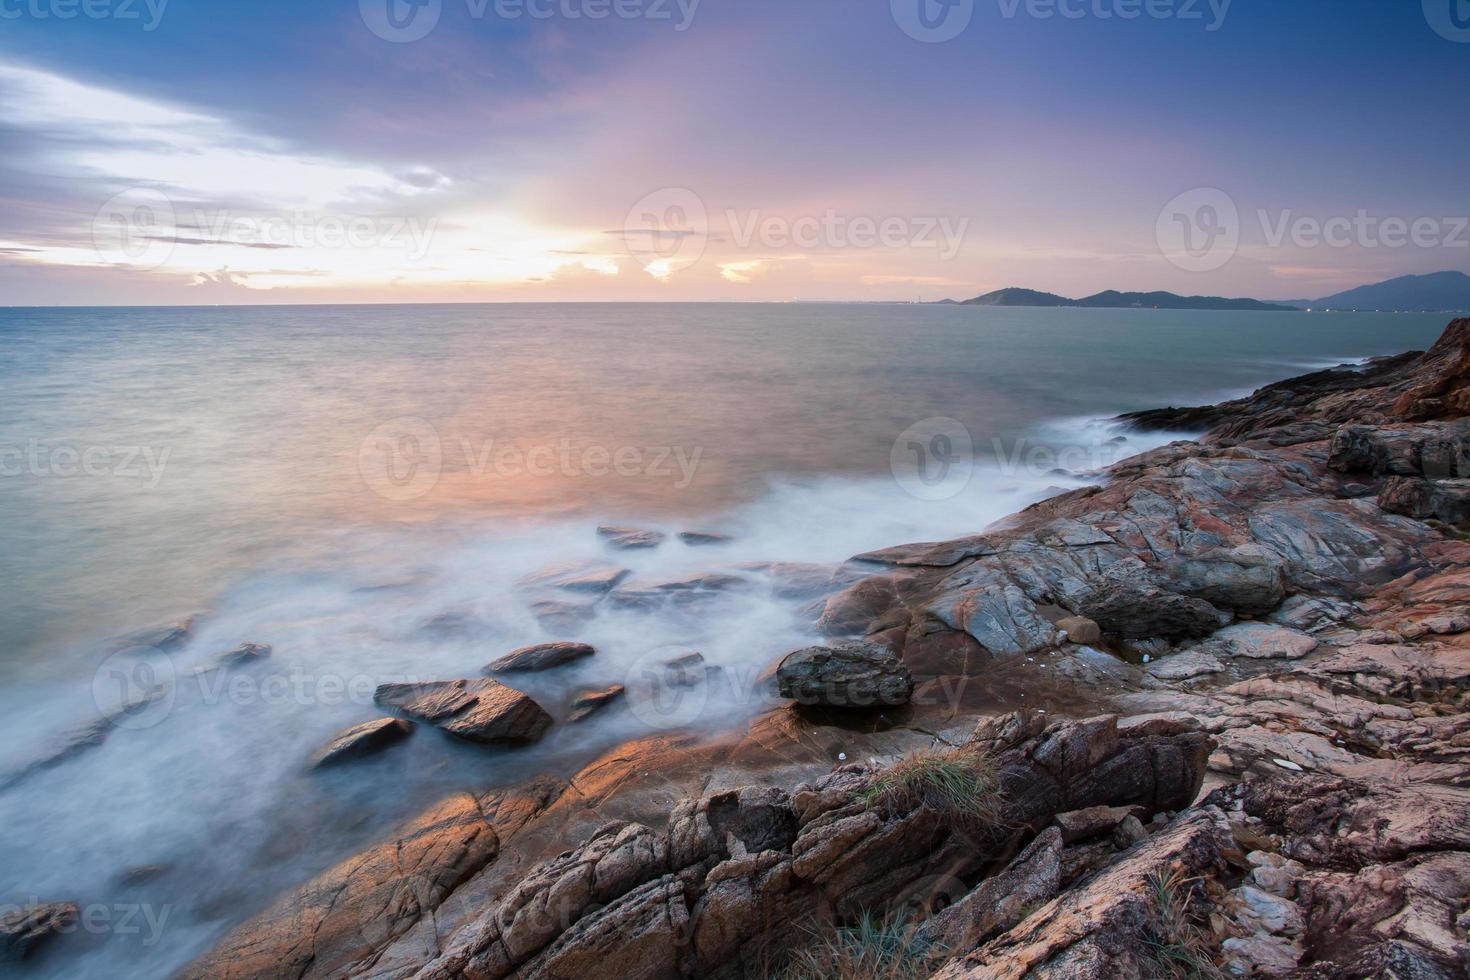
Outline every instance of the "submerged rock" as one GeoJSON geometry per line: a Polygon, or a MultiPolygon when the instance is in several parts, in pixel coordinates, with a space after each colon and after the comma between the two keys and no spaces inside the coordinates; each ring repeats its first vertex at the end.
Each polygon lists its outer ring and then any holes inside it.
{"type": "Polygon", "coordinates": [[[77,925],[80,911],[77,905],[70,903],[49,903],[0,912],[0,962],[24,960],[39,945],[54,935],[69,931],[77,925]]]}
{"type": "Polygon", "coordinates": [[[713,532],[691,531],[683,531],[678,534],[679,539],[688,546],[704,546],[719,545],[731,543],[734,539],[729,535],[713,532]]]}
{"type": "Polygon", "coordinates": [[[580,721],[610,705],[625,694],[625,687],[620,684],[614,684],[604,689],[585,691],[575,697],[571,703],[568,720],[574,722],[580,721]]]}
{"type": "Polygon", "coordinates": [[[379,686],[374,697],[376,703],[397,708],[411,717],[427,722],[461,738],[484,743],[517,745],[538,741],[552,724],[552,718],[541,706],[527,695],[492,679],[432,682],[421,684],[389,684],[379,686]]]}
{"type": "Polygon", "coordinates": [[[215,654],[204,663],[195,668],[194,673],[201,674],[223,669],[232,669],[254,664],[270,656],[273,648],[268,644],[262,644],[247,642],[233,649],[215,654]]]}
{"type": "Polygon", "coordinates": [[[325,746],[313,756],[310,767],[315,769],[333,766],[381,751],[409,736],[417,728],[411,720],[395,718],[384,718],[367,722],[347,729],[339,733],[325,746]]]}
{"type": "Polygon", "coordinates": [[[595,654],[595,648],[588,644],[568,641],[557,641],[519,648],[485,667],[485,673],[520,672],[536,672],[561,666],[595,654]]]}
{"type": "Polygon", "coordinates": [[[858,709],[906,704],[912,696],[914,685],[909,671],[900,658],[888,648],[868,641],[850,641],[828,646],[808,647],[787,655],[776,670],[780,696],[796,700],[800,705],[844,709],[858,709]]]}
{"type": "Polygon", "coordinates": [[[658,547],[666,539],[663,532],[618,525],[602,525],[597,528],[597,533],[609,547],[619,550],[649,549],[658,547]]]}

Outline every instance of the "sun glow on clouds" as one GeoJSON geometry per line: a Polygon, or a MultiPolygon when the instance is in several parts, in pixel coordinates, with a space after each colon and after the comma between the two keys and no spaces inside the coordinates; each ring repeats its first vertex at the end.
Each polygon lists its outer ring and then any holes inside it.
{"type": "Polygon", "coordinates": [[[265,288],[399,284],[521,283],[548,279],[567,267],[615,276],[620,270],[613,258],[587,251],[592,235],[548,230],[479,204],[448,211],[444,199],[460,190],[448,176],[421,165],[394,172],[376,164],[303,153],[276,140],[248,132],[226,120],[28,68],[0,66],[0,125],[25,135],[26,157],[8,161],[7,168],[57,185],[58,195],[76,202],[63,227],[46,229],[33,240],[0,243],[12,260],[75,267],[110,267],[213,286],[265,288]]]}

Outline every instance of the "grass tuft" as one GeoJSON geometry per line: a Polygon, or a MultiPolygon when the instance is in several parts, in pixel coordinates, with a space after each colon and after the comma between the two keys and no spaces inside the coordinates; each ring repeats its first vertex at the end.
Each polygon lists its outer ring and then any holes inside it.
{"type": "Polygon", "coordinates": [[[976,830],[997,827],[1002,821],[1002,800],[997,769],[992,759],[983,753],[963,748],[939,752],[922,752],[909,755],[877,775],[861,796],[867,805],[901,814],[925,806],[958,826],[976,830]]]}
{"type": "Polygon", "coordinates": [[[1227,975],[1215,962],[1214,945],[1206,932],[1196,924],[1190,913],[1190,902],[1193,879],[1185,879],[1176,868],[1150,874],[1149,885],[1155,908],[1151,934],[1146,941],[1152,960],[1164,980],[1224,980],[1227,975]]]}
{"type": "Polygon", "coordinates": [[[805,945],[792,954],[783,970],[776,974],[780,980],[920,980],[929,976],[946,957],[940,947],[917,937],[917,929],[903,918],[881,920],[867,912],[855,925],[811,931],[805,945]]]}

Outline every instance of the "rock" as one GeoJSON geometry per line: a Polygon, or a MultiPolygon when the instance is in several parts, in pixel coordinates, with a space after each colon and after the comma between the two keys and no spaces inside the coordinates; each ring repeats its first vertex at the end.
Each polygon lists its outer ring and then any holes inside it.
{"type": "Polygon", "coordinates": [[[1221,630],[1212,636],[1209,645],[1210,649],[1226,657],[1241,657],[1251,659],[1299,659],[1311,653],[1320,645],[1316,638],[1290,629],[1258,623],[1239,623],[1221,630]]]}
{"type": "Polygon", "coordinates": [[[830,646],[810,647],[787,654],[776,671],[780,697],[794,699],[801,705],[843,709],[858,709],[906,704],[912,695],[914,684],[908,669],[899,657],[886,647],[867,641],[849,641],[830,646]]]}
{"type": "Polygon", "coordinates": [[[367,722],[342,731],[312,757],[311,768],[321,768],[333,766],[381,751],[409,736],[417,726],[407,719],[384,718],[367,722]]]}
{"type": "Polygon", "coordinates": [[[734,539],[728,535],[714,532],[684,531],[678,534],[679,539],[687,545],[695,547],[702,546],[721,545],[731,543],[734,539]]]}
{"type": "Polygon", "coordinates": [[[38,946],[54,935],[70,931],[76,927],[80,911],[77,905],[70,903],[49,903],[6,911],[0,915],[0,962],[24,960],[38,946]]]}
{"type": "Polygon", "coordinates": [[[1066,633],[1068,642],[1083,645],[1094,645],[1100,642],[1102,638],[1101,629],[1096,622],[1081,616],[1072,616],[1059,619],[1055,625],[1058,630],[1066,633]]]}
{"type": "Polygon", "coordinates": [[[484,669],[485,673],[533,672],[554,668],[595,654],[595,648],[588,644],[568,641],[558,641],[522,647],[493,662],[484,669]]]}
{"type": "Polygon", "coordinates": [[[1385,483],[1377,498],[1378,505],[1385,511],[1421,520],[1430,516],[1433,512],[1429,504],[1430,492],[1429,482],[1421,478],[1393,477],[1385,483]]]}
{"type": "Polygon", "coordinates": [[[187,980],[293,977],[310,980],[347,975],[354,965],[370,960],[390,942],[407,934],[422,918],[430,918],[452,892],[499,855],[501,837],[556,797],[554,791],[536,787],[530,797],[508,791],[481,800],[464,793],[443,801],[389,839],[325,871],[232,932],[210,952],[178,974],[187,980]]]}
{"type": "Polygon", "coordinates": [[[1284,976],[1293,972],[1304,955],[1300,944],[1286,938],[1257,933],[1244,938],[1230,937],[1224,940],[1221,945],[1226,967],[1232,975],[1243,976],[1257,975],[1268,976],[1284,976]]]}
{"type": "Polygon", "coordinates": [[[576,696],[571,704],[568,720],[573,722],[580,721],[609,705],[625,694],[625,687],[620,684],[614,684],[600,690],[584,691],[576,696]]]}
{"type": "Polygon", "coordinates": [[[1066,892],[1004,934],[971,951],[962,953],[933,975],[933,980],[1112,980],[1119,977],[1145,977],[1160,974],[1160,964],[1153,959],[1156,924],[1154,883],[1158,874],[1173,871],[1184,879],[1220,874],[1225,871],[1225,854],[1233,845],[1228,824],[1220,812],[1205,810],[1180,820],[1145,841],[1081,886],[1066,892]]]}
{"type": "Polygon", "coordinates": [[[194,673],[201,674],[223,669],[232,669],[256,663],[268,657],[272,651],[272,647],[267,644],[247,643],[233,649],[215,654],[205,663],[195,668],[194,673]]]}
{"type": "Polygon", "coordinates": [[[711,675],[720,671],[718,666],[708,664],[706,658],[699,652],[692,651],[661,662],[662,682],[668,688],[689,688],[701,683],[711,675]]]}
{"type": "Polygon", "coordinates": [[[1062,843],[1068,846],[1110,833],[1127,817],[1133,814],[1132,808],[1125,807],[1095,806],[1083,809],[1057,814],[1053,821],[1060,830],[1062,843]]]}
{"type": "Polygon", "coordinates": [[[613,589],[632,573],[630,569],[609,565],[589,564],[556,565],[539,571],[523,579],[520,584],[534,588],[553,588],[569,592],[601,595],[613,589]]]}
{"type": "Polygon", "coordinates": [[[1099,586],[1082,598],[1079,604],[1081,611],[1097,622],[1104,630],[1125,639],[1145,639],[1157,637],[1173,640],[1203,637],[1218,629],[1224,620],[1222,613],[1207,601],[1155,588],[1122,581],[1110,581],[1099,586]]]}
{"type": "Polygon", "coordinates": [[[574,602],[552,599],[542,599],[531,603],[531,611],[544,629],[553,634],[575,635],[581,632],[596,615],[596,611],[591,602],[574,602]]]}
{"type": "Polygon", "coordinates": [[[1196,648],[1190,651],[1169,656],[1149,664],[1145,669],[1151,675],[1162,680],[1182,681],[1209,674],[1220,673],[1226,669],[1225,664],[1205,649],[1196,648]]]}
{"type": "Polygon", "coordinates": [[[1253,616],[1265,615],[1279,606],[1286,596],[1285,580],[1280,560],[1256,550],[1237,549],[1212,551],[1168,566],[1167,573],[1169,587],[1178,593],[1204,600],[1218,608],[1253,616]]]}
{"type": "Polygon", "coordinates": [[[1052,898],[1060,888],[1062,832],[1051,827],[1037,836],[1005,870],[995,877],[987,879],[947,908],[925,921],[916,934],[920,942],[948,950],[968,950],[1013,927],[1034,907],[1052,898]]]}
{"type": "Polygon", "coordinates": [[[1114,847],[1119,850],[1125,850],[1146,839],[1149,833],[1137,816],[1130,813],[1118,825],[1114,830],[1111,837],[1111,841],[1114,847]]]}
{"type": "Polygon", "coordinates": [[[374,697],[375,703],[395,707],[411,717],[425,721],[461,738],[482,743],[518,745],[539,740],[552,723],[551,717],[531,697],[493,680],[481,679],[434,682],[419,684],[389,684],[378,686],[374,697]]]}
{"type": "Polygon", "coordinates": [[[193,635],[194,617],[189,617],[176,622],[143,629],[125,635],[113,641],[112,649],[118,651],[134,648],[150,648],[164,652],[171,652],[179,649],[186,645],[193,635]]]}
{"type": "Polygon", "coordinates": [[[619,550],[649,549],[658,547],[666,538],[662,532],[617,525],[602,525],[597,528],[597,533],[609,547],[619,550]]]}
{"type": "Polygon", "coordinates": [[[1243,885],[1233,891],[1226,905],[1227,911],[1253,931],[1296,937],[1304,931],[1305,923],[1300,910],[1293,902],[1250,885],[1243,885]]]}

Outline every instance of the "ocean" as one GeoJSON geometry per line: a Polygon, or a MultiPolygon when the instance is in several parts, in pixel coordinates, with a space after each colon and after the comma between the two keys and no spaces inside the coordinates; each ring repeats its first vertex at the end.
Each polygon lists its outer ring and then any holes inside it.
{"type": "Polygon", "coordinates": [[[306,761],[336,730],[383,715],[370,701],[376,682],[469,677],[509,649],[578,632],[599,654],[564,670],[514,679],[560,718],[575,690],[625,680],[651,660],[694,649],[738,679],[814,638],[806,598],[778,584],[768,563],[832,564],[876,547],[969,534],[1119,458],[1178,437],[1117,434],[1103,420],[1129,409],[1212,402],[1303,371],[1429,345],[1449,319],[1440,315],[1234,313],[849,304],[529,305],[0,309],[0,824],[0,907],[63,899],[111,911],[113,926],[55,945],[38,964],[40,975],[117,978],[166,976],[277,894],[371,841],[444,794],[576,767],[600,749],[660,728],[731,725],[763,705],[737,682],[670,710],[628,710],[557,728],[533,749],[489,749],[454,743],[427,728],[381,756],[330,772],[308,772],[306,761]],[[709,571],[743,578],[743,587],[672,604],[589,605],[570,592],[556,617],[537,605],[556,579],[592,569],[628,570],[627,589],[651,588],[709,571]],[[611,522],[665,533],[658,548],[615,552],[595,529],[611,522]],[[40,769],[26,769],[74,732],[104,722],[106,739],[40,769]],[[240,670],[197,671],[244,641],[271,645],[269,657],[240,670]],[[140,652],[134,631],[191,617],[189,635],[140,652]],[[143,689],[164,694],[128,713],[115,710],[143,689]],[[685,543],[687,530],[729,536],[718,545],[685,543]],[[130,907],[136,932],[114,927],[130,907]]]}

